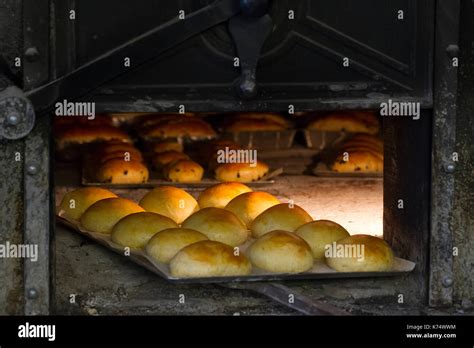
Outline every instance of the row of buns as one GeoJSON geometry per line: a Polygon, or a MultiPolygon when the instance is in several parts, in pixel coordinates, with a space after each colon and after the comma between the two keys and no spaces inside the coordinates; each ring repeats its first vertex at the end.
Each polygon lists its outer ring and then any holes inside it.
{"type": "Polygon", "coordinates": [[[333,222],[321,220],[316,221],[301,207],[280,202],[277,198],[265,192],[254,192],[245,185],[238,183],[225,183],[206,189],[196,200],[184,190],[169,186],[157,188],[147,194],[137,203],[117,196],[109,191],[98,188],[85,188],[67,193],[60,204],[61,215],[70,220],[75,221],[88,231],[110,235],[113,242],[124,247],[142,249],[155,261],[169,264],[171,275],[175,277],[203,277],[249,275],[253,266],[266,271],[278,273],[298,273],[310,270],[315,260],[325,260],[328,265],[338,271],[382,271],[391,269],[393,256],[388,245],[380,239],[368,236],[352,236],[341,226],[333,222]],[[342,243],[365,243],[365,261],[361,262],[351,258],[326,258],[325,246],[338,241],[342,243]],[[248,242],[252,242],[246,250],[240,248],[248,242]]]}

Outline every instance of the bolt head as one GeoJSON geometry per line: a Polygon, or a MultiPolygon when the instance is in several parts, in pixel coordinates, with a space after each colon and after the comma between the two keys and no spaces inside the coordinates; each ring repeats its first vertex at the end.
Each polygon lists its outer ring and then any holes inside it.
{"type": "Polygon", "coordinates": [[[7,124],[11,126],[15,126],[19,124],[20,120],[20,117],[16,114],[11,114],[7,116],[6,119],[7,124]]]}
{"type": "Polygon", "coordinates": [[[29,288],[27,291],[26,295],[28,299],[36,299],[38,297],[38,293],[37,289],[33,288],[29,288]]]}
{"type": "Polygon", "coordinates": [[[37,174],[38,172],[38,167],[34,164],[29,164],[28,166],[27,164],[26,170],[28,174],[33,175],[37,174]]]}
{"type": "Polygon", "coordinates": [[[36,61],[39,57],[39,52],[37,48],[35,47],[28,47],[25,52],[25,56],[28,61],[32,62],[36,61]]]}
{"type": "Polygon", "coordinates": [[[450,174],[455,172],[455,165],[452,163],[448,163],[444,165],[444,169],[446,173],[450,173],[450,174]]]}
{"type": "Polygon", "coordinates": [[[454,282],[452,278],[450,277],[445,277],[444,279],[443,277],[442,283],[443,287],[448,288],[452,286],[454,282]]]}

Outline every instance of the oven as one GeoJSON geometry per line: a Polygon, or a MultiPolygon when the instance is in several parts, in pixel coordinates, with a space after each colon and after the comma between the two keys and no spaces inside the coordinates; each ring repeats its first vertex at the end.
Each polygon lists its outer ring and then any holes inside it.
{"type": "MultiPolygon", "coordinates": [[[[0,314],[14,315],[339,315],[358,314],[393,315],[469,313],[473,309],[474,181],[474,120],[471,115],[474,105],[473,2],[458,0],[330,1],[307,0],[294,1],[172,0],[126,2],[63,0],[4,0],[0,5],[1,84],[0,99],[0,218],[0,242],[15,244],[38,245],[38,259],[5,258],[1,260],[0,314]],[[265,190],[283,200],[301,204],[314,218],[334,220],[347,227],[351,234],[364,233],[382,236],[397,256],[416,264],[412,271],[388,277],[362,277],[346,279],[300,279],[248,282],[172,283],[58,223],[55,209],[64,193],[82,186],[79,161],[63,165],[55,150],[57,134],[54,129],[56,103],[64,101],[94,103],[96,114],[143,113],[147,114],[192,113],[211,116],[214,122],[221,122],[235,113],[278,113],[291,120],[324,112],[370,110],[380,113],[382,105],[419,105],[419,117],[388,115],[379,117],[384,141],[383,176],[370,179],[318,177],[310,170],[315,153],[308,154],[304,132],[298,130],[294,140],[296,149],[276,149],[267,160],[285,169],[265,190]]],[[[134,199],[150,189],[116,188],[113,192],[134,199]]],[[[189,192],[197,196],[202,190],[190,187],[189,192]]]]}

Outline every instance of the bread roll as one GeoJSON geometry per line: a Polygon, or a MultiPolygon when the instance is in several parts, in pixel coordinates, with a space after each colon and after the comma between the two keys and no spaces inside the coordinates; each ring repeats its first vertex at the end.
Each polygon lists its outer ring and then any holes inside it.
{"type": "Polygon", "coordinates": [[[185,191],[181,189],[169,186],[162,186],[155,189],[145,195],[140,202],[140,205],[147,211],[152,212],[169,217],[177,223],[180,224],[187,218],[199,209],[197,201],[189,194],[185,191]]]}
{"type": "Polygon", "coordinates": [[[255,218],[251,225],[252,234],[254,238],[258,238],[269,232],[276,230],[281,230],[290,232],[294,232],[299,227],[313,220],[311,216],[303,209],[296,205],[291,206],[286,203],[276,205],[266,210],[255,218]]]}
{"type": "Polygon", "coordinates": [[[70,220],[78,221],[84,212],[92,205],[98,201],[109,198],[116,198],[117,196],[113,193],[107,190],[100,188],[90,187],[88,188],[82,188],[66,193],[63,198],[60,204],[60,211],[62,211],[61,215],[70,220]]]}
{"type": "Polygon", "coordinates": [[[146,139],[150,139],[189,138],[198,140],[199,139],[209,139],[214,137],[217,135],[213,128],[206,122],[200,119],[189,117],[185,117],[181,119],[173,122],[172,121],[159,123],[143,131],[142,136],[146,139]]]}
{"type": "Polygon", "coordinates": [[[246,225],[234,214],[227,210],[219,208],[213,208],[211,207],[202,209],[192,215],[183,222],[182,227],[196,230],[206,235],[211,240],[220,242],[232,246],[238,246],[246,242],[249,236],[246,225]]]}
{"type": "Polygon", "coordinates": [[[198,199],[199,206],[202,208],[212,207],[219,208],[225,208],[228,203],[233,199],[239,195],[245,193],[253,191],[249,187],[241,183],[233,182],[228,182],[226,183],[222,183],[211,187],[207,189],[201,193],[198,199]]]}
{"type": "Polygon", "coordinates": [[[313,267],[313,258],[310,247],[304,240],[292,233],[284,231],[273,231],[264,235],[254,242],[249,248],[247,253],[253,265],[259,268],[270,272],[281,273],[299,273],[307,271],[313,267]]]}
{"type": "Polygon", "coordinates": [[[144,183],[148,181],[149,175],[148,169],[143,163],[136,161],[125,161],[124,159],[116,158],[107,161],[100,166],[97,173],[97,180],[102,183],[123,184],[129,184],[144,183]]]}
{"type": "Polygon", "coordinates": [[[80,220],[81,225],[85,230],[98,233],[110,234],[115,224],[124,217],[137,212],[143,212],[144,209],[132,201],[122,198],[107,198],[99,201],[90,206],[81,217],[80,220]]]}
{"type": "Polygon", "coordinates": [[[190,160],[189,156],[181,152],[170,150],[172,151],[168,151],[154,155],[152,161],[154,168],[155,168],[159,170],[163,169],[165,166],[173,162],[180,160],[190,160]]]}
{"type": "Polygon", "coordinates": [[[331,165],[331,169],[336,172],[344,173],[361,172],[383,172],[383,159],[379,156],[381,155],[368,151],[361,150],[363,151],[355,151],[351,152],[343,153],[338,156],[333,164],[331,165]]]}
{"type": "Polygon", "coordinates": [[[285,128],[291,128],[292,125],[290,121],[289,121],[283,116],[279,114],[271,113],[240,113],[236,115],[236,119],[241,120],[245,119],[246,120],[260,120],[274,123],[279,125],[285,128]]]}
{"type": "Polygon", "coordinates": [[[97,127],[85,126],[80,126],[76,127],[66,128],[56,134],[56,139],[57,145],[60,150],[69,144],[85,144],[100,141],[120,140],[121,141],[130,143],[131,141],[130,137],[124,132],[118,128],[109,126],[101,126],[97,127]]]}
{"type": "Polygon", "coordinates": [[[171,228],[177,228],[178,226],[174,221],[167,217],[158,214],[147,212],[139,212],[127,216],[123,218],[113,227],[111,235],[112,241],[122,246],[132,248],[143,248],[148,241],[157,233],[160,231],[171,228]]]}
{"type": "Polygon", "coordinates": [[[255,167],[248,163],[229,163],[218,165],[215,171],[215,176],[217,180],[224,182],[237,182],[248,183],[260,180],[270,171],[268,165],[258,160],[255,167]]]}
{"type": "Polygon", "coordinates": [[[97,149],[99,154],[99,157],[118,152],[128,152],[132,155],[140,156],[141,152],[131,144],[127,143],[119,142],[114,142],[108,142],[104,144],[100,144],[97,149]]]}
{"type": "Polygon", "coordinates": [[[295,234],[304,239],[310,246],[315,259],[325,259],[325,247],[332,244],[334,242],[347,237],[351,235],[342,226],[334,222],[326,220],[319,220],[311,222],[299,227],[295,232],[295,234]]]}
{"type": "Polygon", "coordinates": [[[246,225],[249,228],[254,219],[264,211],[271,207],[280,203],[280,201],[275,197],[265,192],[250,192],[242,194],[231,200],[228,204],[225,209],[231,211],[241,219],[246,225]]]}
{"type": "Polygon", "coordinates": [[[184,151],[184,147],[182,143],[176,142],[161,142],[159,143],[154,143],[152,147],[152,151],[157,154],[169,151],[183,152],[184,151]]]}
{"type": "Polygon", "coordinates": [[[332,268],[339,272],[384,272],[392,270],[394,257],[390,246],[383,240],[379,238],[367,235],[354,235],[335,242],[334,247],[330,249],[331,252],[327,251],[326,256],[326,263],[332,268]]]}
{"type": "Polygon", "coordinates": [[[201,181],[204,173],[204,169],[197,163],[193,161],[189,160],[179,160],[171,163],[166,166],[163,171],[164,176],[168,181],[182,183],[195,183],[201,181]]]}
{"type": "Polygon", "coordinates": [[[343,131],[353,133],[358,133],[377,134],[381,128],[377,119],[368,116],[364,117],[359,114],[354,114],[350,112],[334,112],[319,117],[310,123],[307,128],[311,130],[316,130],[334,132],[338,132],[343,131]]]}
{"type": "Polygon", "coordinates": [[[153,259],[158,262],[165,263],[169,263],[172,258],[182,249],[187,246],[202,241],[209,239],[203,234],[194,230],[183,228],[171,228],[159,232],[152,237],[146,246],[146,253],[153,259]]]}
{"type": "Polygon", "coordinates": [[[251,270],[251,264],[243,253],[235,254],[235,250],[232,247],[225,244],[213,241],[202,241],[187,246],[177,253],[170,263],[170,269],[172,277],[182,278],[207,277],[244,276],[250,274],[251,270]]]}

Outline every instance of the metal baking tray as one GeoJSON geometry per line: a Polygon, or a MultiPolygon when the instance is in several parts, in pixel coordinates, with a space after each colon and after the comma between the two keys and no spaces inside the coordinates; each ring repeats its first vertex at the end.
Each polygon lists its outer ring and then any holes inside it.
{"type": "MultiPolygon", "coordinates": [[[[204,177],[202,181],[190,183],[178,183],[164,180],[159,172],[149,169],[150,175],[148,182],[144,183],[128,184],[114,184],[97,182],[94,176],[94,172],[96,169],[83,164],[82,167],[81,184],[84,186],[124,189],[145,188],[153,188],[159,186],[173,186],[181,188],[205,188],[222,183],[220,181],[213,179],[204,177]]],[[[275,183],[275,178],[283,173],[283,168],[279,168],[271,171],[264,177],[261,180],[247,183],[244,185],[255,188],[269,186],[275,183]]]]}
{"type": "MultiPolygon", "coordinates": [[[[111,241],[110,236],[105,234],[95,233],[82,229],[78,223],[73,221],[68,220],[61,216],[61,211],[57,210],[56,218],[58,222],[66,226],[76,232],[88,238],[125,257],[160,276],[172,283],[186,283],[190,284],[211,283],[248,282],[264,281],[287,280],[299,280],[349,278],[386,277],[396,276],[411,272],[415,268],[416,264],[410,261],[399,258],[394,259],[393,270],[388,272],[363,272],[345,273],[337,272],[329,267],[324,262],[316,262],[310,271],[298,274],[282,274],[272,273],[253,267],[252,274],[247,276],[227,277],[197,278],[176,278],[171,276],[168,265],[157,262],[148,257],[144,251],[135,249],[130,250],[130,256],[124,256],[124,248],[111,241]]],[[[240,247],[243,253],[244,253],[251,242],[248,242],[240,247]]]]}
{"type": "Polygon", "coordinates": [[[297,130],[285,130],[283,131],[272,131],[250,132],[242,132],[234,133],[226,132],[222,134],[222,138],[234,141],[235,142],[244,148],[252,148],[260,150],[273,150],[288,149],[292,147],[297,130]]]}

